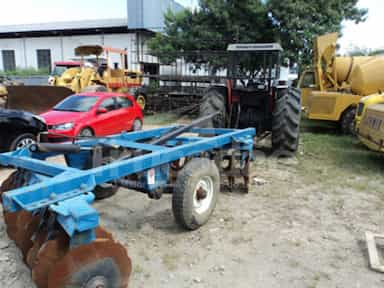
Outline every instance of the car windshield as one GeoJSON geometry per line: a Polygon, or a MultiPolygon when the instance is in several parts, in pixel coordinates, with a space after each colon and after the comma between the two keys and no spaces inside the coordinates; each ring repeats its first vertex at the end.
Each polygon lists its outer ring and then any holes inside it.
{"type": "Polygon", "coordinates": [[[100,97],[94,96],[89,96],[73,95],[65,99],[54,107],[53,110],[58,111],[62,111],[81,112],[86,112],[90,110],[95,104],[99,98],[100,97]]]}

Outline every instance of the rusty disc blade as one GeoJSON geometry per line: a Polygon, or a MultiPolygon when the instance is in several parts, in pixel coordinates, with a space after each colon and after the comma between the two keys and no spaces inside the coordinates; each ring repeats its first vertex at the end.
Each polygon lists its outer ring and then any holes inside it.
{"type": "Polygon", "coordinates": [[[0,192],[0,202],[2,205],[2,194],[5,192],[16,188],[17,182],[18,171],[14,171],[6,180],[5,179],[1,185],[0,192]]]}
{"type": "Polygon", "coordinates": [[[19,247],[23,254],[24,260],[26,259],[26,255],[31,247],[34,245],[31,239],[33,235],[36,231],[38,229],[41,217],[37,215],[33,215],[32,213],[25,211],[21,211],[18,216],[17,221],[17,231],[15,235],[15,239],[14,240],[17,246],[19,247]]]}
{"type": "Polygon", "coordinates": [[[112,234],[113,233],[111,233],[107,230],[100,226],[99,227],[95,229],[96,238],[99,239],[105,239],[114,240],[112,234]]]}
{"type": "Polygon", "coordinates": [[[38,253],[41,247],[47,240],[48,232],[46,231],[42,231],[38,233],[37,233],[32,246],[27,253],[25,261],[27,265],[31,268],[33,267],[38,253]]]}
{"type": "Polygon", "coordinates": [[[18,216],[21,211],[15,212],[5,212],[4,210],[4,219],[6,226],[6,230],[8,235],[11,240],[14,240],[18,230],[17,223],[18,216]]]}
{"type": "Polygon", "coordinates": [[[35,258],[32,268],[32,278],[36,284],[38,288],[44,288],[48,287],[48,276],[57,263],[62,259],[68,250],[69,244],[68,238],[63,232],[54,240],[50,240],[44,243],[41,247],[35,258]]]}
{"type": "Polygon", "coordinates": [[[48,288],[84,287],[116,287],[123,288],[128,286],[129,277],[132,269],[132,265],[126,249],[120,244],[108,239],[98,239],[89,244],[79,246],[69,251],[56,265],[49,275],[48,284],[48,288]]]}

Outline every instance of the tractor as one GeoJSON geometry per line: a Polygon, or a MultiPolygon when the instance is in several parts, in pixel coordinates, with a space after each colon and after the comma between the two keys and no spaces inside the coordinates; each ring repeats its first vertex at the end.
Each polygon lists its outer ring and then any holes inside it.
{"type": "Polygon", "coordinates": [[[202,116],[215,112],[219,112],[217,116],[211,120],[210,126],[214,127],[241,128],[252,127],[256,128],[257,135],[261,137],[272,133],[272,152],[279,157],[288,157],[294,155],[298,147],[299,131],[301,108],[301,95],[298,89],[289,87],[287,79],[280,79],[280,64],[283,50],[278,43],[268,43],[264,44],[232,44],[228,46],[228,60],[226,85],[214,85],[209,87],[204,94],[201,101],[200,112],[202,116]]]}

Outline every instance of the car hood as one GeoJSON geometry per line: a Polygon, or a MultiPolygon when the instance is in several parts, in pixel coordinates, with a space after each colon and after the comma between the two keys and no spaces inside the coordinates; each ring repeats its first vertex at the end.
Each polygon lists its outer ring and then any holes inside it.
{"type": "Polygon", "coordinates": [[[60,111],[56,111],[52,110],[50,111],[42,114],[39,116],[43,117],[48,125],[53,125],[66,123],[71,122],[75,122],[80,119],[84,118],[86,116],[87,112],[80,112],[60,111]]]}

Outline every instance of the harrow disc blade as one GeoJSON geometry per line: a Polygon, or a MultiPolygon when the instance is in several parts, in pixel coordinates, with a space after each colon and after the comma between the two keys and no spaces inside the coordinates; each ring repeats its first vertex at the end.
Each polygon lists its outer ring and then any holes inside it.
{"type": "Polygon", "coordinates": [[[132,268],[131,261],[125,248],[120,244],[108,239],[98,239],[89,244],[77,247],[69,251],[65,257],[56,264],[55,268],[50,271],[48,282],[48,288],[84,287],[86,288],[109,287],[115,287],[122,288],[127,287],[132,268]]]}
{"type": "Polygon", "coordinates": [[[33,244],[31,248],[29,250],[26,256],[26,264],[31,268],[33,267],[37,256],[40,249],[42,245],[46,242],[48,234],[47,231],[42,231],[37,234],[33,242],[33,244]]]}
{"type": "Polygon", "coordinates": [[[48,287],[48,276],[51,272],[55,266],[57,262],[59,262],[64,256],[68,250],[69,245],[69,241],[67,235],[61,234],[54,240],[50,240],[43,244],[38,252],[32,267],[32,278],[36,284],[37,288],[44,288],[48,287]]]}
{"type": "Polygon", "coordinates": [[[113,233],[111,233],[105,229],[100,226],[99,227],[95,229],[96,238],[99,239],[105,239],[114,240],[112,234],[113,233]]]}
{"type": "Polygon", "coordinates": [[[6,231],[8,235],[8,237],[12,240],[14,240],[16,236],[18,228],[17,225],[17,220],[20,212],[22,211],[16,212],[5,212],[4,210],[4,219],[6,226],[6,231]]]}
{"type": "Polygon", "coordinates": [[[33,243],[31,239],[33,235],[39,227],[40,220],[40,216],[36,215],[26,211],[21,211],[18,216],[17,221],[17,231],[15,235],[15,239],[14,240],[17,246],[19,247],[23,254],[24,260],[26,260],[26,256],[29,250],[33,245],[33,243]]]}
{"type": "Polygon", "coordinates": [[[18,171],[14,171],[6,180],[5,179],[1,185],[0,190],[0,203],[2,203],[2,194],[7,191],[14,189],[14,188],[16,184],[17,175],[18,171]]]}

